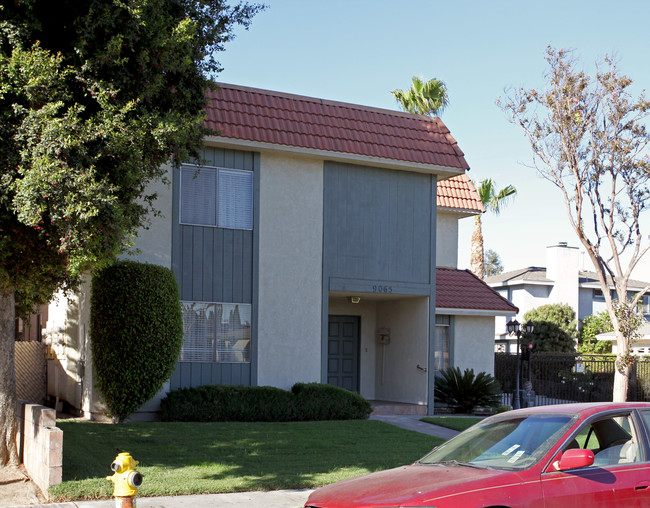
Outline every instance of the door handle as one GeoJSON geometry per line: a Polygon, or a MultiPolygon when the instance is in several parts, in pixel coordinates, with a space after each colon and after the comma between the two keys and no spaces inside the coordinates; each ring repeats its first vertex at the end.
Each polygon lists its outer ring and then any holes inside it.
{"type": "Polygon", "coordinates": [[[640,482],[636,484],[635,489],[636,491],[647,490],[649,487],[650,489],[650,482],[647,482],[643,481],[645,482],[640,482]]]}

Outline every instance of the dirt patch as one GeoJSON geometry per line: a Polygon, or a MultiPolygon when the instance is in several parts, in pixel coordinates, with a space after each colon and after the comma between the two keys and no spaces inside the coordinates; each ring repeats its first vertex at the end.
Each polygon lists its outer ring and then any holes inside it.
{"type": "Polygon", "coordinates": [[[47,502],[46,498],[40,490],[30,479],[26,473],[24,467],[22,466],[7,466],[0,469],[0,507],[28,505],[33,504],[42,504],[47,502]]]}

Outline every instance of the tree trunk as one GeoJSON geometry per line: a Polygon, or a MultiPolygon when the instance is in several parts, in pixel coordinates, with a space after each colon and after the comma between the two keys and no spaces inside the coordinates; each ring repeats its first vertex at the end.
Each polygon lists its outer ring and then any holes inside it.
{"type": "Polygon", "coordinates": [[[8,465],[17,465],[19,461],[16,439],[17,435],[16,400],[15,356],[15,301],[13,292],[0,292],[0,467],[8,465]]]}
{"type": "Polygon", "coordinates": [[[613,312],[609,315],[616,334],[617,355],[614,379],[613,395],[612,402],[625,402],[627,401],[631,369],[630,344],[629,338],[624,335],[620,330],[621,323],[617,314],[613,312]],[[615,319],[612,319],[612,313],[615,319]]]}
{"type": "Polygon", "coordinates": [[[475,218],[471,242],[471,257],[470,261],[471,265],[471,271],[479,278],[483,281],[484,269],[484,250],[482,230],[481,216],[477,215],[475,218]]]}
{"type": "Polygon", "coordinates": [[[622,372],[617,368],[614,375],[613,402],[626,402],[628,393],[629,384],[630,366],[628,365],[621,369],[622,372]]]}

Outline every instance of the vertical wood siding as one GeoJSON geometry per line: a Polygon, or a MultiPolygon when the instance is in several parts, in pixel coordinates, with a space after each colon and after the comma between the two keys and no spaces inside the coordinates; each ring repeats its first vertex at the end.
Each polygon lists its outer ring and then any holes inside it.
{"type": "Polygon", "coordinates": [[[332,277],[431,284],[431,237],[432,233],[431,210],[435,203],[431,203],[433,181],[430,175],[375,169],[328,162],[325,170],[324,225],[324,260],[327,276],[332,277]]]}
{"type": "MultiPolygon", "coordinates": [[[[254,231],[183,225],[179,225],[179,175],[177,170],[174,177],[173,230],[172,264],[179,286],[181,300],[187,301],[253,304],[254,264],[254,231]]],[[[252,381],[251,363],[216,363],[178,362],[170,381],[170,389],[174,389],[212,384],[250,385],[252,381]]],[[[223,168],[257,171],[258,159],[254,153],[216,148],[206,148],[202,155],[205,165],[223,168]]],[[[256,331],[252,330],[251,342],[255,340],[256,331]]],[[[259,205],[255,201],[254,209],[259,205]]]]}

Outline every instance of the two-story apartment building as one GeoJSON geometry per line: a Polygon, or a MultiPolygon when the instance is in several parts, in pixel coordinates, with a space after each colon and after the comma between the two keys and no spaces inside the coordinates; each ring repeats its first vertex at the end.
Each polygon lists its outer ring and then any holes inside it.
{"type": "MultiPolygon", "coordinates": [[[[462,152],[441,119],[387,110],[224,84],[219,93],[210,92],[205,124],[216,132],[207,138],[202,160],[167,169],[172,189],[160,185],[158,206],[162,213],[138,238],[139,260],[173,268],[179,285],[184,315],[184,343],[177,367],[164,390],[207,384],[271,385],[288,389],[296,382],[326,382],[357,391],[367,398],[422,405],[433,411],[434,372],[451,364],[492,373],[494,316],[513,316],[517,309],[469,272],[456,269],[459,219],[484,211],[466,172],[469,168],[462,152]]],[[[55,349],[50,383],[62,397],[89,414],[98,410],[90,366],[87,298],[81,293],[73,306],[63,301],[49,309],[48,333],[55,349]]],[[[155,400],[143,410],[155,410],[155,400]]]]}

